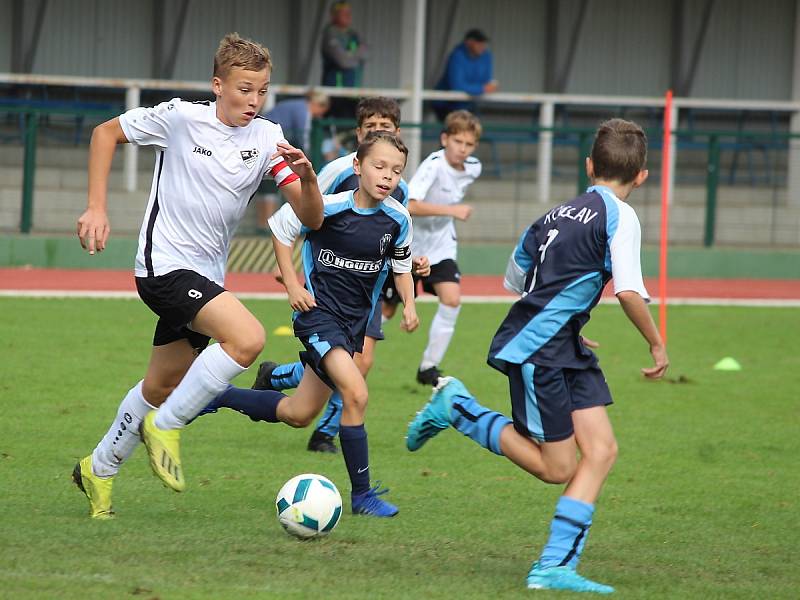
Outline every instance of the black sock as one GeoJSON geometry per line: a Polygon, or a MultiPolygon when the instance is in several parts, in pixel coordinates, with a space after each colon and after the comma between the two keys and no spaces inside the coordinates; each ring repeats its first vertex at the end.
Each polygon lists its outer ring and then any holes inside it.
{"type": "Polygon", "coordinates": [[[370,482],[367,435],[363,424],[355,426],[349,426],[341,425],[339,433],[342,453],[349,473],[352,489],[352,494],[358,494],[368,491],[370,482]]]}

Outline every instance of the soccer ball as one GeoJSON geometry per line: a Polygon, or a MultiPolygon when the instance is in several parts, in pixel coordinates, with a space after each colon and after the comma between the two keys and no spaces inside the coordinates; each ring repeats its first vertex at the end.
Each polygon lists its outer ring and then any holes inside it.
{"type": "Polygon", "coordinates": [[[277,515],[281,524],[288,533],[304,539],[324,536],[334,529],[340,519],[342,508],[342,499],[336,486],[326,477],[315,474],[302,474],[292,478],[283,485],[276,498],[277,515]]]}

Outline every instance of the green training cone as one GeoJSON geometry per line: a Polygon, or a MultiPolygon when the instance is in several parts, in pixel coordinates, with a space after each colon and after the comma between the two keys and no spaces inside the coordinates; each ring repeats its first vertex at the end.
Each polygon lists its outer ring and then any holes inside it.
{"type": "Polygon", "coordinates": [[[725,371],[740,371],[742,368],[739,362],[735,359],[731,357],[725,357],[716,363],[713,368],[716,370],[725,371]]]}

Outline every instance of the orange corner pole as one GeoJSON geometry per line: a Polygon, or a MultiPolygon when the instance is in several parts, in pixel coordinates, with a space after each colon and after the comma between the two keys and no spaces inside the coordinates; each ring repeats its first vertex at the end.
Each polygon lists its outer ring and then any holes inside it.
{"type": "Polygon", "coordinates": [[[659,327],[662,340],[666,345],[667,335],[667,270],[669,202],[670,158],[672,127],[671,119],[673,100],[672,90],[667,90],[665,98],[665,104],[663,122],[663,131],[661,177],[661,217],[659,263],[659,327]]]}

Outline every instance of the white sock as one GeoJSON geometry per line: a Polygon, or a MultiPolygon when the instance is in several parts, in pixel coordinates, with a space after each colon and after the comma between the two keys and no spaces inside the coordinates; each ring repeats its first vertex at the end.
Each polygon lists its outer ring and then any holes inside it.
{"type": "Polygon", "coordinates": [[[430,327],[428,344],[423,354],[420,370],[425,370],[432,367],[437,366],[441,363],[453,335],[458,315],[460,310],[460,306],[455,307],[439,304],[437,312],[433,319],[430,327]]]}
{"type": "Polygon", "coordinates": [[[223,349],[220,344],[214,344],[203,351],[195,360],[184,377],[158,410],[154,425],[163,430],[182,428],[187,422],[199,414],[202,409],[214,398],[226,389],[232,379],[247,369],[232,359],[223,349]]]}
{"type": "Polygon", "coordinates": [[[142,381],[139,381],[127,394],[120,404],[117,414],[108,431],[92,453],[92,469],[95,475],[102,477],[110,477],[116,475],[120,467],[132,454],[140,442],[139,425],[148,412],[154,409],[145,400],[142,394],[142,381]]]}

